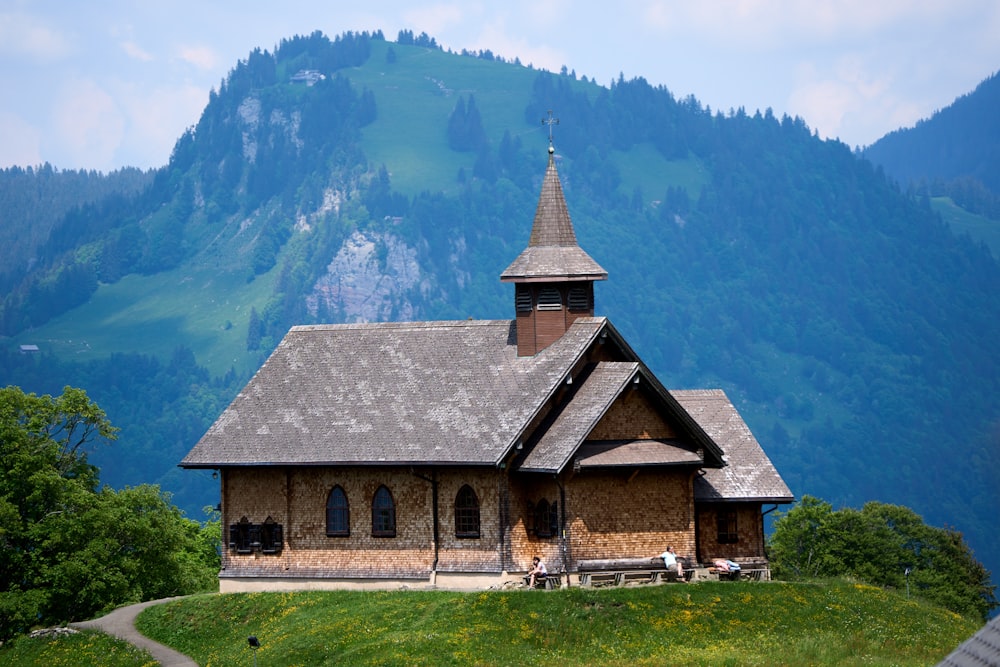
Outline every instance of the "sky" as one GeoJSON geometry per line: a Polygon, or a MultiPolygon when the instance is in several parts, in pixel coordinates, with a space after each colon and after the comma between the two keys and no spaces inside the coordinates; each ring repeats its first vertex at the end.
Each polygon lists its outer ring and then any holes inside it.
{"type": "Polygon", "coordinates": [[[178,136],[198,121],[210,94],[237,63],[257,47],[271,51],[281,39],[320,30],[332,38],[346,31],[381,31],[393,42],[401,29],[428,33],[446,50],[488,51],[557,73],[563,67],[608,86],[613,79],[642,77],[682,98],[691,94],[714,111],[741,108],[799,116],[822,137],[839,139],[852,147],[867,146],[892,130],[911,126],[948,105],[1000,69],[1000,3],[995,0],[559,0],[408,0],[312,0],[263,3],[257,0],[90,0],[0,0],[0,167],[50,165],[57,168],[108,171],[123,167],[155,168],[166,164],[178,136]]]}

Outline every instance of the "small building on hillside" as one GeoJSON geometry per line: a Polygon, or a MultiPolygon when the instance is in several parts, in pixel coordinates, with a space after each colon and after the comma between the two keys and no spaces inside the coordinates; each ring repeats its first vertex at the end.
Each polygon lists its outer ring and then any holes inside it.
{"type": "Polygon", "coordinates": [[[645,365],[610,321],[594,315],[594,282],[608,278],[606,272],[577,244],[551,147],[528,246],[500,276],[514,285],[513,319],[295,326],[180,465],[220,472],[222,520],[226,530],[220,585],[222,591],[304,588],[423,586],[470,588],[499,584],[526,571],[536,555],[571,582],[582,560],[648,558],[671,546],[690,561],[705,562],[718,558],[764,562],[764,506],[792,502],[792,494],[727,396],[720,390],[669,391],[645,365]]]}

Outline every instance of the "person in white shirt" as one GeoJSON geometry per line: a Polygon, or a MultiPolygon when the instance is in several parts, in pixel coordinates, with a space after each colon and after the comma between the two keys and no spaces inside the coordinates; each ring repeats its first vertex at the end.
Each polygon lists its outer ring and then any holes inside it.
{"type": "Polygon", "coordinates": [[[533,568],[528,572],[529,584],[529,588],[534,588],[536,581],[544,580],[547,576],[547,571],[545,566],[538,557],[533,557],[533,568]]]}
{"type": "Polygon", "coordinates": [[[675,571],[677,574],[678,580],[684,581],[683,563],[678,559],[672,546],[668,546],[668,549],[658,556],[664,560],[665,566],[668,571],[675,571]]]}

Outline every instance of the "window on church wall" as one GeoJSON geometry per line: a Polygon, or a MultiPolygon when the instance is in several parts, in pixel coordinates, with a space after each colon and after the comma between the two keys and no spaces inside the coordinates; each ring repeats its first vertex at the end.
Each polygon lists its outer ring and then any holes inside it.
{"type": "Polygon", "coordinates": [[[373,498],[372,507],[372,537],[396,537],[396,516],[394,500],[389,490],[383,485],[378,488],[373,498]]]}
{"type": "Polygon", "coordinates": [[[265,554],[276,554],[281,552],[283,545],[283,527],[268,516],[263,524],[252,523],[245,515],[240,521],[229,526],[229,548],[239,554],[248,554],[258,551],[265,554]]]}
{"type": "Polygon", "coordinates": [[[717,512],[717,540],[719,544],[736,544],[739,540],[737,518],[737,512],[730,510],[721,510],[717,512]]]}
{"type": "Polygon", "coordinates": [[[455,502],[455,532],[457,538],[480,538],[480,513],[479,502],[474,490],[469,485],[464,485],[457,494],[455,502]]]}
{"type": "Polygon", "coordinates": [[[540,311],[554,311],[561,310],[562,306],[562,299],[558,288],[550,287],[542,287],[539,292],[537,309],[540,311]]]}
{"type": "Polygon", "coordinates": [[[326,508],[326,535],[332,537],[350,537],[350,510],[346,493],[341,486],[337,485],[329,493],[326,508]]]}
{"type": "Polygon", "coordinates": [[[259,542],[259,527],[249,522],[248,518],[244,516],[239,522],[230,525],[229,534],[230,532],[229,546],[231,550],[235,550],[239,554],[252,553],[255,543],[259,542]]]}
{"type": "Polygon", "coordinates": [[[559,532],[558,503],[553,501],[551,504],[546,500],[542,499],[529,510],[529,514],[532,518],[532,525],[534,532],[537,537],[545,538],[557,536],[559,532]]]}
{"type": "Polygon", "coordinates": [[[273,554],[278,553],[282,550],[283,540],[283,530],[281,525],[276,523],[269,515],[260,527],[260,544],[261,552],[267,554],[273,554]]]}

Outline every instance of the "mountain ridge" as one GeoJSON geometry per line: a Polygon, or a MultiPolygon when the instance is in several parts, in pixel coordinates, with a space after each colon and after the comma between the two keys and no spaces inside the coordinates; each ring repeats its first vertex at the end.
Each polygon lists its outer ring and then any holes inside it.
{"type": "Polygon", "coordinates": [[[841,505],[876,500],[910,505],[931,522],[958,526],[985,560],[1000,550],[990,528],[999,472],[994,454],[1000,360],[993,348],[1000,305],[988,285],[1000,283],[997,261],[973,243],[955,238],[925,200],[909,195],[839,142],[819,140],[801,119],[735,110],[724,115],[637,79],[602,85],[482,57],[446,53],[429,45],[393,43],[367,33],[330,39],[317,33],[282,41],[274,54],[257,50],[238,64],[132,209],[95,206],[63,220],[40,253],[37,272],[4,301],[3,318],[11,343],[42,342],[43,354],[27,358],[7,350],[1,368],[28,391],[52,391],[55,383],[83,385],[123,428],[124,454],[93,453],[113,485],[158,480],[189,510],[211,502],[212,481],[171,469],[291,325],[353,318],[448,319],[511,317],[510,296],[498,276],[527,238],[549,137],[541,121],[553,109],[561,121],[555,136],[559,169],[580,243],[611,275],[596,295],[597,311],[610,317],[669,388],[720,386],[730,393],[797,496],[807,492],[841,505]],[[348,310],[349,301],[330,298],[339,279],[376,283],[408,267],[413,275],[387,291],[366,293],[373,310],[348,310]],[[467,113],[473,99],[484,138],[468,150],[452,150],[447,132],[460,100],[467,113]],[[41,313],[43,297],[63,290],[80,304],[59,312],[41,313]],[[296,71],[323,67],[327,78],[310,86],[290,82],[296,71]]]}

